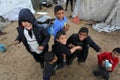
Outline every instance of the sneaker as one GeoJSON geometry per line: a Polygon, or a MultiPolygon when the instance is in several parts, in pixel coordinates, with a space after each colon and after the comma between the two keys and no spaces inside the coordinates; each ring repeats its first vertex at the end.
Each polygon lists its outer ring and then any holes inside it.
{"type": "Polygon", "coordinates": [[[4,32],[0,31],[0,35],[8,34],[6,33],[8,32],[4,32]]]}
{"type": "Polygon", "coordinates": [[[109,80],[109,73],[107,72],[105,72],[103,76],[103,77],[105,80],[109,80]]]}
{"type": "Polygon", "coordinates": [[[94,70],[93,73],[94,76],[100,76],[101,74],[102,73],[98,70],[94,70]]]}

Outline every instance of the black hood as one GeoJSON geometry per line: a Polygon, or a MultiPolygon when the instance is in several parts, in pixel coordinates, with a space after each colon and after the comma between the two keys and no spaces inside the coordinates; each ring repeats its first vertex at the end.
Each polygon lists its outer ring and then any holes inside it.
{"type": "Polygon", "coordinates": [[[34,16],[30,10],[26,8],[22,9],[21,10],[19,13],[19,18],[18,22],[19,26],[21,25],[22,21],[25,21],[30,22],[34,27],[37,23],[37,22],[34,16]]]}

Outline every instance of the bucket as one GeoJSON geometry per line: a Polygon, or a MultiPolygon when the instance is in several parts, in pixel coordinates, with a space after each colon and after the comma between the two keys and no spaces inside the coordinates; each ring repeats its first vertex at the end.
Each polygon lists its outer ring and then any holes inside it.
{"type": "Polygon", "coordinates": [[[6,49],[4,44],[0,44],[0,52],[4,52],[8,49],[6,49]]]}

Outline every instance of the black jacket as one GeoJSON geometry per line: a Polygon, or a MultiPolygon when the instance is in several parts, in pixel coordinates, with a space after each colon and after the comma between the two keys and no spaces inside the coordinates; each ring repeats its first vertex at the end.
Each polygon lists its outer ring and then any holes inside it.
{"type": "Polygon", "coordinates": [[[29,9],[22,9],[19,14],[19,18],[18,23],[19,24],[17,28],[18,34],[17,38],[15,39],[18,40],[20,43],[22,41],[29,53],[30,52],[31,54],[31,51],[28,44],[26,39],[24,35],[24,27],[21,25],[22,21],[26,21],[31,23],[33,26],[33,32],[39,45],[42,46],[44,46],[46,50],[47,46],[48,48],[48,44],[50,37],[50,35],[48,33],[43,27],[38,24],[37,23],[37,22],[34,16],[29,9]]]}
{"type": "Polygon", "coordinates": [[[52,47],[52,52],[54,52],[58,58],[57,62],[60,63],[64,62],[63,61],[63,54],[66,54],[66,57],[70,55],[71,55],[70,49],[65,45],[62,44],[58,42],[56,42],[52,47]]]}
{"type": "Polygon", "coordinates": [[[83,49],[87,47],[90,48],[88,47],[92,47],[95,51],[99,52],[99,51],[101,48],[92,40],[90,36],[88,36],[85,40],[81,41],[80,42],[78,34],[73,34],[68,38],[67,42],[67,46],[68,45],[71,43],[76,46],[82,46],[83,48],[83,49]]]}

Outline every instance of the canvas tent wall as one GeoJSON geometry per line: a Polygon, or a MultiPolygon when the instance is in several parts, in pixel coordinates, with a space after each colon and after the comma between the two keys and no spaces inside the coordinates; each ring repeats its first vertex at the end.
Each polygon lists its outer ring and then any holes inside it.
{"type": "Polygon", "coordinates": [[[23,8],[27,8],[31,10],[33,14],[34,12],[35,14],[35,12],[32,5],[31,0],[0,0],[0,16],[4,17],[5,18],[6,18],[11,21],[16,20],[18,19],[18,15],[20,10],[23,8]]]}
{"type": "Polygon", "coordinates": [[[112,9],[113,6],[116,0],[77,0],[76,3],[73,14],[73,17],[78,15],[80,18],[80,19],[89,20],[93,20],[98,21],[105,20],[105,19],[108,15],[112,9]]]}

